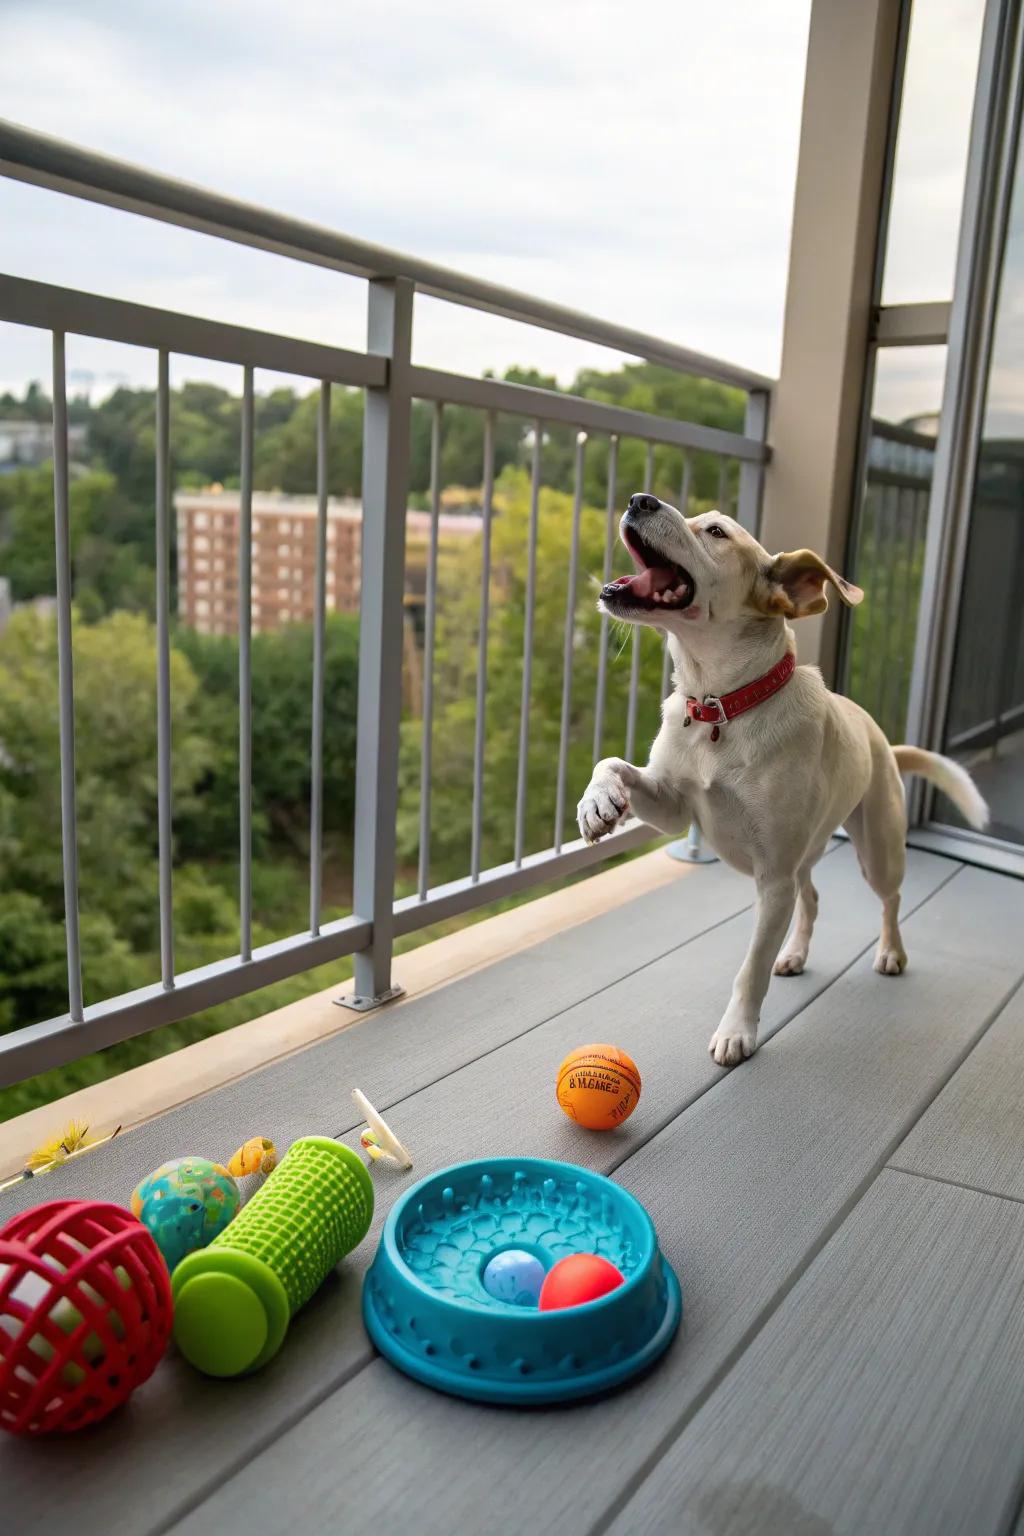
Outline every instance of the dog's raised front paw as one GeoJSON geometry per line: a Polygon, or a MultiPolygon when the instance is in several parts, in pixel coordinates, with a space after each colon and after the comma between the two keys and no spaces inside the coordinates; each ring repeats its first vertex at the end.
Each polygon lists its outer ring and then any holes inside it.
{"type": "Polygon", "coordinates": [[[723,1022],[710,1039],[709,1051],[718,1065],[732,1066],[751,1056],[756,1049],[756,1028],[747,1028],[723,1022]]]}
{"type": "Polygon", "coordinates": [[[618,777],[611,773],[604,773],[593,778],[577,808],[577,819],[581,834],[588,843],[594,843],[611,832],[628,815],[630,810],[628,796],[618,777]]]}

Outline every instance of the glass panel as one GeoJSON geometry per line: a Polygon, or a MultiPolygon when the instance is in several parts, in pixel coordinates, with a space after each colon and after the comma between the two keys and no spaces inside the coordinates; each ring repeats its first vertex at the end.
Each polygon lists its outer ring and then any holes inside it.
{"type": "Polygon", "coordinates": [[[851,575],[865,591],[865,600],[851,615],[845,691],[873,715],[894,743],[904,740],[938,417],[945,364],[944,346],[880,351],[877,358],[866,481],[851,575]]]}
{"type": "MultiPolygon", "coordinates": [[[[992,810],[992,835],[1017,843],[1024,842],[1024,609],[1020,603],[1024,585],[1024,139],[1019,144],[996,315],[981,438],[976,469],[946,731],[946,749],[972,771],[992,810]]],[[[947,801],[940,799],[937,816],[956,825],[961,820],[947,801]]]]}
{"type": "Polygon", "coordinates": [[[970,125],[985,0],[918,0],[913,6],[897,144],[882,297],[884,305],[950,299],[952,289],[970,125]]]}

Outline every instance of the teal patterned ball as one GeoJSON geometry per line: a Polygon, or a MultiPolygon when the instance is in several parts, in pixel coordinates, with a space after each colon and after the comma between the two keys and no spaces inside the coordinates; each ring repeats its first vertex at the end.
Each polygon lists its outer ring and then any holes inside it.
{"type": "Polygon", "coordinates": [[[237,1183],[224,1166],[199,1157],[187,1156],[164,1163],[138,1184],[131,1197],[131,1211],[151,1233],[170,1271],[187,1255],[208,1245],[230,1222],[239,1208],[240,1195],[237,1183]]]}

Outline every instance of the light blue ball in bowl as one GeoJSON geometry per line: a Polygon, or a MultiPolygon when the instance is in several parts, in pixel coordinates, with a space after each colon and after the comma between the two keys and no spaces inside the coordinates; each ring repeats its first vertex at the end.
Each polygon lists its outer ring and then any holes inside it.
{"type": "Polygon", "coordinates": [[[484,1289],[495,1299],[517,1306],[537,1307],[546,1271],[545,1265],[536,1255],[520,1248],[508,1248],[499,1251],[486,1263],[482,1275],[484,1289]]]}

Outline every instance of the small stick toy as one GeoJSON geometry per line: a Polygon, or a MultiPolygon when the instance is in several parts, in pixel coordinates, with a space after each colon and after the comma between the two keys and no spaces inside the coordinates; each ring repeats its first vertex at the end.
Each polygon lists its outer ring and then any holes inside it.
{"type": "Polygon", "coordinates": [[[71,1121],[60,1135],[44,1143],[31,1152],[23,1169],[15,1175],[0,1183],[0,1192],[26,1180],[34,1178],[51,1171],[115,1138],[121,1130],[120,1125],[107,1135],[93,1140],[88,1139],[89,1126],[83,1122],[71,1121]]]}
{"type": "Polygon", "coordinates": [[[373,1162],[383,1159],[393,1162],[402,1169],[410,1169],[413,1165],[411,1155],[360,1090],[352,1089],[352,1099],[365,1118],[368,1128],[361,1134],[360,1143],[373,1162]]]}

